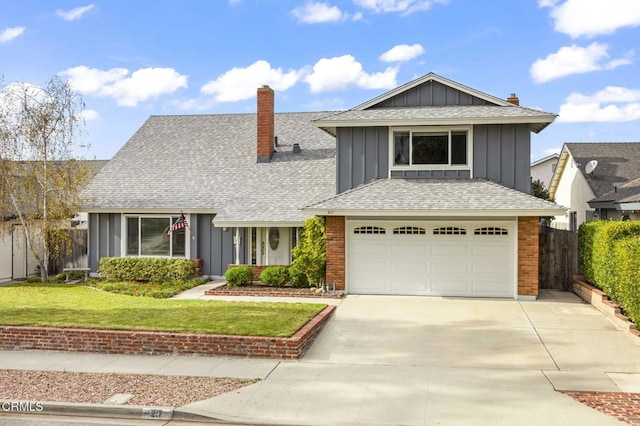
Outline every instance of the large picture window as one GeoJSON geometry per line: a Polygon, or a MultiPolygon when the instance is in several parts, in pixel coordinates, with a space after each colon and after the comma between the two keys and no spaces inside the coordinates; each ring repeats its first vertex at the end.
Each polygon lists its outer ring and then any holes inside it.
{"type": "Polygon", "coordinates": [[[393,166],[467,166],[469,162],[469,151],[468,130],[462,129],[424,130],[418,129],[414,130],[399,130],[393,132],[393,166]]]}
{"type": "Polygon", "coordinates": [[[186,228],[179,229],[169,234],[167,234],[172,224],[178,220],[178,216],[151,217],[139,216],[128,216],[126,219],[126,248],[125,252],[127,256],[175,257],[186,257],[186,228]]]}

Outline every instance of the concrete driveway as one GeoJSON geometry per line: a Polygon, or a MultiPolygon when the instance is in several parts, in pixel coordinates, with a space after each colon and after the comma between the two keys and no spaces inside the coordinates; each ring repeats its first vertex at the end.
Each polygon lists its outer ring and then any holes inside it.
{"type": "Polygon", "coordinates": [[[631,392],[640,392],[640,340],[614,328],[602,314],[569,292],[543,292],[539,300],[530,303],[507,300],[467,299],[425,297],[348,296],[340,304],[335,314],[302,361],[280,363],[265,380],[237,391],[183,407],[185,411],[232,420],[247,421],[257,419],[275,424],[316,425],[567,425],[586,426],[622,425],[619,421],[579,403],[557,390],[631,392]]]}
{"type": "Polygon", "coordinates": [[[640,339],[618,330],[596,309],[582,301],[571,292],[543,291],[538,301],[522,302],[513,300],[424,297],[350,296],[346,298],[303,360],[309,362],[352,364],[401,365],[475,368],[512,368],[551,371],[570,371],[583,370],[631,373],[640,373],[640,339]]]}

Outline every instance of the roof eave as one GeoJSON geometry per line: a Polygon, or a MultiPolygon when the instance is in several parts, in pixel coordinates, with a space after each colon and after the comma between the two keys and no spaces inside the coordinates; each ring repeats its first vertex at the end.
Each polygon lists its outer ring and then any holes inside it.
{"type": "Polygon", "coordinates": [[[175,207],[177,208],[117,208],[113,207],[105,208],[97,208],[81,208],[77,211],[84,213],[90,213],[133,214],[175,214],[179,212],[183,212],[187,214],[215,214],[219,211],[215,209],[209,209],[195,208],[197,209],[175,207]]]}
{"type": "Polygon", "coordinates": [[[382,126],[395,127],[406,126],[445,125],[449,126],[458,125],[511,124],[530,124],[533,132],[538,133],[545,128],[555,120],[555,116],[546,117],[520,117],[496,118],[492,117],[488,118],[458,119],[414,119],[392,120],[387,119],[375,120],[319,120],[314,123],[317,127],[334,136],[337,134],[337,128],[342,127],[359,127],[382,126]]]}
{"type": "Polygon", "coordinates": [[[308,213],[320,216],[353,216],[374,217],[378,216],[405,217],[409,216],[426,217],[437,217],[445,215],[449,216],[470,217],[482,216],[489,217],[537,216],[535,217],[566,215],[567,209],[562,207],[543,209],[500,209],[480,210],[458,209],[429,209],[425,210],[409,209],[386,210],[376,209],[326,209],[309,207],[302,210],[308,213]]]}

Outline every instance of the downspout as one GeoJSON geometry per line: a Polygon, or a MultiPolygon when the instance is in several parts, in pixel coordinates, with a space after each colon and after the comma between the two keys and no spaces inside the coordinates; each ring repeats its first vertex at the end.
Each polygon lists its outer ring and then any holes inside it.
{"type": "Polygon", "coordinates": [[[236,226],[235,231],[235,238],[234,236],[235,244],[235,264],[238,265],[240,264],[240,228],[236,226]]]}

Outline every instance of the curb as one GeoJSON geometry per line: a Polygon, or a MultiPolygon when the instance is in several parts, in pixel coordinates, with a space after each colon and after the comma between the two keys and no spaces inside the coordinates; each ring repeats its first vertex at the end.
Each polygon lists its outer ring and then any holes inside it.
{"type": "Polygon", "coordinates": [[[25,414],[47,416],[65,416],[122,419],[156,420],[168,420],[210,422],[220,422],[224,420],[182,411],[175,411],[175,407],[122,405],[55,402],[38,402],[18,400],[0,400],[0,413],[7,414],[25,414]]]}

